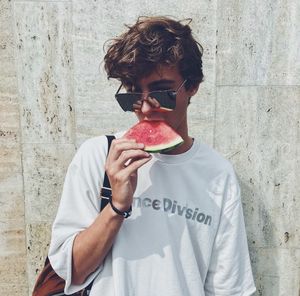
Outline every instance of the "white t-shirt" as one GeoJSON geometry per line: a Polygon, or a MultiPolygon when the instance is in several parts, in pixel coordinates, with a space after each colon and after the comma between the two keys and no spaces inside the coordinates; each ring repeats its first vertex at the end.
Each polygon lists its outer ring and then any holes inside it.
{"type": "Polygon", "coordinates": [[[72,265],[72,249],[73,241],[77,233],[87,228],[94,221],[100,210],[100,190],[104,176],[104,167],[107,151],[107,141],[105,135],[87,140],[78,150],[68,169],[58,212],[53,226],[49,257],[54,270],[66,281],[65,293],[70,294],[80,290],[94,280],[90,296],[205,296],[219,295],[226,296],[247,296],[255,292],[255,288],[250,263],[239,188],[234,171],[230,163],[211,148],[197,140],[187,152],[177,155],[153,154],[153,158],[138,171],[138,182],[134,197],[132,216],[124,221],[112,247],[104,262],[94,273],[89,276],[84,284],[79,286],[71,285],[72,265]]]}

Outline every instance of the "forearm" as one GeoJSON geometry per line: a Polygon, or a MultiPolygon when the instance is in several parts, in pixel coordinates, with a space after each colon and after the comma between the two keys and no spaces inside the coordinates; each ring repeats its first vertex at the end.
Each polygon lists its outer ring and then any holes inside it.
{"type": "Polygon", "coordinates": [[[123,222],[124,218],[114,212],[108,204],[101,212],[91,226],[77,235],[74,241],[72,255],[73,255],[72,270],[72,284],[79,284],[83,283],[87,276],[95,270],[102,262],[110,249],[117,234],[123,222]]]}
{"type": "MultiPolygon", "coordinates": [[[[91,226],[77,235],[73,243],[72,283],[77,284],[83,283],[87,276],[95,270],[103,261],[111,247],[124,219],[122,216],[114,212],[109,204],[101,212],[91,226]]],[[[132,203],[133,195],[137,182],[137,170],[151,159],[151,155],[143,150],[144,145],[131,140],[122,139],[112,140],[111,148],[106,161],[105,170],[109,178],[112,192],[116,194],[116,198],[113,194],[113,203],[115,207],[121,211],[127,210],[132,203]]]]}

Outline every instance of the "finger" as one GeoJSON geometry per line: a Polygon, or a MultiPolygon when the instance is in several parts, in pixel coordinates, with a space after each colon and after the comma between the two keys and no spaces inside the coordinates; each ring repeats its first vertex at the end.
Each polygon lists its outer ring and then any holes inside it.
{"type": "Polygon", "coordinates": [[[105,168],[107,172],[108,175],[112,176],[116,174],[129,164],[131,162],[130,160],[138,159],[142,158],[149,157],[149,153],[139,149],[140,150],[129,150],[123,151],[119,157],[118,159],[112,160],[111,159],[106,161],[105,168]]]}
{"type": "Polygon", "coordinates": [[[143,101],[139,100],[137,101],[133,104],[133,108],[134,110],[138,110],[141,109],[142,103],[142,102],[143,101]]]}
{"type": "Polygon", "coordinates": [[[149,97],[148,99],[150,104],[155,108],[160,108],[160,103],[157,101],[158,100],[152,97],[149,97]]]}
{"type": "Polygon", "coordinates": [[[137,170],[152,159],[152,157],[149,153],[149,156],[145,158],[141,158],[132,162],[125,168],[124,168],[122,173],[126,175],[126,177],[129,177],[135,174],[137,170]]]}
{"type": "Polygon", "coordinates": [[[131,139],[131,140],[121,137],[122,138],[114,139],[112,142],[112,146],[114,146],[124,142],[127,142],[130,141],[128,142],[132,141],[130,142],[134,141],[132,142],[136,141],[135,139],[131,139]]]}
{"type": "Polygon", "coordinates": [[[118,168],[115,164],[114,167],[109,167],[109,172],[107,171],[108,176],[111,184],[113,187],[113,184],[124,184],[129,180],[136,176],[137,170],[140,167],[150,160],[152,157],[149,153],[149,155],[150,156],[136,159],[135,160],[130,162],[127,167],[123,166],[122,168],[118,168]]]}
{"type": "Polygon", "coordinates": [[[127,150],[122,152],[119,158],[116,162],[119,166],[119,170],[120,169],[125,166],[127,166],[132,162],[136,160],[136,159],[145,158],[149,157],[149,153],[142,150],[127,150]]]}
{"type": "Polygon", "coordinates": [[[140,143],[136,143],[136,141],[134,140],[122,139],[122,140],[112,143],[112,144],[108,157],[108,161],[114,161],[118,159],[123,151],[132,150],[142,149],[144,148],[144,144],[140,143]]]}
{"type": "Polygon", "coordinates": [[[136,142],[136,140],[134,139],[128,139],[121,137],[122,138],[114,139],[111,144],[111,149],[115,149],[113,148],[116,147],[122,143],[131,142],[136,142]]]}

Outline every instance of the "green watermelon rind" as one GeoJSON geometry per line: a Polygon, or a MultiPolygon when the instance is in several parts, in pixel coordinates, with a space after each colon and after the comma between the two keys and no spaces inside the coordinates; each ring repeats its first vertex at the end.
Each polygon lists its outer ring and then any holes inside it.
{"type": "Polygon", "coordinates": [[[184,142],[182,138],[180,136],[173,141],[167,144],[151,146],[145,146],[144,151],[151,153],[167,152],[168,151],[172,150],[176,147],[180,145],[184,142]]]}

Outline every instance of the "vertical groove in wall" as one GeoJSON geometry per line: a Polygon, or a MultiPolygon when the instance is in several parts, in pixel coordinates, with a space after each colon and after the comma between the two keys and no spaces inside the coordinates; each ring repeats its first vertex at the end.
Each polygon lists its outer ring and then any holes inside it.
{"type": "MultiPolygon", "coordinates": [[[[17,93],[19,105],[19,128],[20,146],[21,156],[20,154],[21,161],[22,173],[23,193],[24,217],[24,226],[25,244],[24,246],[25,250],[26,258],[28,258],[28,235],[27,220],[28,220],[26,208],[25,187],[24,165],[24,150],[23,131],[21,123],[21,116],[23,107],[22,102],[20,98],[20,91],[19,77],[17,68],[16,66],[17,86],[17,93]]],[[[15,46],[14,47],[14,56],[17,57],[18,55],[17,46],[17,42],[16,23],[17,19],[15,13],[15,3],[13,3],[13,30],[15,46]]],[[[26,261],[26,267],[27,289],[27,293],[29,296],[32,294],[29,290],[29,280],[30,282],[29,275],[29,263],[27,259],[26,261]]],[[[15,61],[16,63],[16,59],[15,57],[15,61]]]]}
{"type": "Polygon", "coordinates": [[[72,143],[75,147],[76,150],[77,146],[77,140],[76,135],[77,125],[76,108],[74,84],[74,33],[73,14],[73,1],[71,0],[69,1],[70,5],[70,25],[71,27],[70,32],[71,54],[71,64],[72,62],[71,69],[71,83],[72,85],[71,89],[72,103],[73,113],[72,134],[72,143]]]}
{"type": "Polygon", "coordinates": [[[217,78],[218,72],[217,74],[218,66],[217,68],[218,59],[217,61],[218,42],[218,17],[217,19],[218,11],[218,0],[216,0],[215,11],[215,16],[214,14],[215,20],[215,60],[214,69],[215,73],[214,84],[215,89],[214,96],[215,94],[214,103],[214,114],[213,132],[213,146],[215,149],[215,143],[216,127],[216,123],[217,105],[218,89],[217,82],[217,78]]]}
{"type": "MultiPolygon", "coordinates": [[[[18,98],[19,112],[19,136],[20,158],[21,162],[22,182],[22,195],[23,199],[24,223],[23,228],[24,226],[24,236],[25,240],[24,242],[24,246],[26,257],[28,257],[27,238],[27,229],[26,225],[27,225],[26,221],[27,221],[25,198],[25,187],[24,176],[23,147],[23,137],[21,123],[22,106],[20,98],[19,87],[19,77],[16,62],[16,58],[18,54],[16,46],[17,46],[17,38],[16,29],[15,24],[16,26],[15,5],[15,1],[13,1],[11,6],[12,12],[12,31],[14,43],[14,60],[16,75],[16,84],[17,88],[16,90],[16,94],[18,98]]],[[[28,260],[26,260],[26,270],[27,290],[27,294],[30,295],[29,287],[28,282],[29,284],[28,271],[28,260]]]]}

